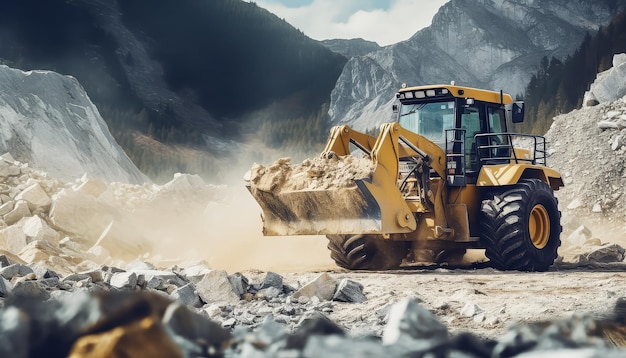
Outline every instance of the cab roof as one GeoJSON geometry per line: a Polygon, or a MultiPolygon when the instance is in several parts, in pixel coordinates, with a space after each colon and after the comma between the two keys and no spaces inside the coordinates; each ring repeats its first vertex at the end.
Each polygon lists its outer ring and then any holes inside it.
{"type": "Polygon", "coordinates": [[[508,94],[499,92],[460,86],[445,84],[438,85],[417,86],[401,88],[396,96],[402,100],[405,96],[399,96],[402,94],[406,94],[408,92],[413,92],[412,98],[417,98],[421,99],[428,98],[434,98],[432,99],[449,97],[462,98],[473,98],[482,102],[509,104],[513,102],[512,97],[508,94]],[[435,90],[433,96],[427,96],[428,90],[435,90]],[[446,89],[448,93],[441,90],[446,89]],[[417,91],[420,95],[415,95],[417,91]],[[418,97],[423,94],[423,97],[418,97]]]}

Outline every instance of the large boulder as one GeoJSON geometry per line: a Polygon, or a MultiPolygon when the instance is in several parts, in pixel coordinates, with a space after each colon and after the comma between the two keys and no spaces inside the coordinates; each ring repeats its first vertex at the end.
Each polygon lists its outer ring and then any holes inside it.
{"type": "MultiPolygon", "coordinates": [[[[91,177],[111,182],[116,181],[131,183],[142,183],[148,181],[147,177],[141,173],[113,138],[106,124],[80,84],[75,78],[50,71],[30,71],[26,72],[0,65],[0,81],[4,89],[0,93],[0,152],[10,151],[20,162],[28,162],[34,167],[46,171],[55,177],[66,180],[72,180],[86,173],[91,177]]],[[[0,176],[3,171],[0,163],[0,176]]]]}
{"type": "Polygon", "coordinates": [[[596,79],[591,85],[589,91],[585,93],[583,104],[589,106],[606,102],[613,102],[626,95],[626,53],[622,53],[620,54],[615,54],[612,63],[612,68],[598,74],[596,79]]]}

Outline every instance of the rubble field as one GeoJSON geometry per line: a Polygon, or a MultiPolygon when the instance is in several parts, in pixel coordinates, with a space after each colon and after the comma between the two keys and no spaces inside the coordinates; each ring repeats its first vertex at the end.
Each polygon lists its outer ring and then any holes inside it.
{"type": "Polygon", "coordinates": [[[624,345],[626,280],[623,243],[603,241],[583,225],[563,239],[560,261],[547,273],[500,272],[480,264],[466,267],[419,267],[393,272],[348,272],[334,267],[327,256],[324,237],[312,237],[323,257],[300,238],[286,238],[296,246],[289,249],[257,236],[225,251],[217,244],[242,239],[197,228],[221,224],[235,233],[233,223],[255,202],[229,198],[225,187],[207,185],[199,177],[180,174],[164,185],[108,183],[83,177],[69,183],[57,180],[6,155],[0,156],[0,243],[4,249],[0,255],[0,356],[142,356],[311,357],[435,355],[473,357],[506,357],[550,350],[586,352],[600,356],[621,356],[624,345]],[[293,252],[298,249],[307,251],[308,266],[295,266],[293,252]],[[243,264],[247,256],[264,255],[265,264],[243,264]],[[241,263],[239,267],[223,265],[228,261],[241,263]]]}

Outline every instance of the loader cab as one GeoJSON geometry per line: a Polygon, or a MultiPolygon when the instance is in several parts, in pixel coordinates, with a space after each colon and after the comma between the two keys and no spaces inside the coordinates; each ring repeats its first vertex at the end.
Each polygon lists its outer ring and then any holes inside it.
{"type": "Polygon", "coordinates": [[[397,108],[397,120],[402,127],[425,137],[443,149],[447,156],[448,184],[454,186],[463,186],[467,184],[475,184],[482,165],[506,164],[510,159],[512,149],[509,136],[502,133],[508,132],[505,107],[505,102],[512,102],[510,96],[495,92],[465,88],[452,86],[437,86],[402,88],[397,95],[401,105],[397,108]]]}

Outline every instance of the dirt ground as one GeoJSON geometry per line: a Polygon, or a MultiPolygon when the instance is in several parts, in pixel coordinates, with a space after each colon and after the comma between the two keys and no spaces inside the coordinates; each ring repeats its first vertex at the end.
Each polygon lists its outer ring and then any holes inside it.
{"type": "Polygon", "coordinates": [[[336,279],[348,278],[362,284],[368,300],[363,303],[346,303],[334,302],[333,311],[328,316],[334,321],[347,327],[372,320],[387,304],[396,302],[406,297],[414,297],[426,308],[435,313],[451,332],[470,331],[481,336],[495,338],[504,333],[507,327],[516,322],[526,322],[566,318],[574,314],[590,314],[594,316],[603,316],[609,314],[617,298],[626,296],[626,266],[622,264],[608,264],[591,266],[556,265],[547,273],[502,272],[489,268],[450,269],[438,268],[422,268],[385,272],[353,272],[337,269],[300,273],[282,272],[286,283],[294,285],[308,282],[323,272],[327,272],[336,279]],[[482,312],[470,312],[476,304],[482,312]]]}
{"type": "MultiPolygon", "coordinates": [[[[499,337],[511,323],[563,318],[576,314],[605,315],[611,310],[617,298],[626,296],[626,263],[612,264],[556,264],[547,272],[534,273],[498,271],[488,267],[485,263],[462,268],[420,267],[403,270],[380,272],[352,272],[338,268],[330,258],[324,236],[266,237],[261,236],[260,210],[248,192],[238,192],[235,207],[225,206],[213,211],[211,216],[215,219],[218,211],[222,218],[213,222],[212,229],[222,234],[213,236],[221,245],[207,245],[212,249],[203,252],[212,254],[204,257],[212,268],[225,269],[230,273],[241,272],[253,282],[259,282],[267,271],[277,272],[284,277],[284,282],[296,288],[308,283],[325,271],[338,280],[348,278],[362,284],[368,300],[363,303],[349,303],[333,302],[332,312],[327,313],[332,320],[347,327],[381,323],[375,319],[386,306],[407,297],[414,297],[435,314],[453,332],[465,330],[487,337],[499,337]],[[241,220],[235,231],[232,224],[233,213],[229,210],[234,210],[241,220]],[[477,305],[482,312],[466,312],[477,305]],[[225,236],[224,231],[238,234],[225,236]]],[[[601,242],[612,242],[626,246],[620,230],[613,230],[613,235],[601,234],[601,242]]],[[[566,236],[564,232],[562,250],[567,247],[566,236]]]]}

